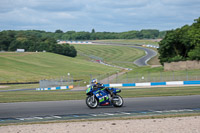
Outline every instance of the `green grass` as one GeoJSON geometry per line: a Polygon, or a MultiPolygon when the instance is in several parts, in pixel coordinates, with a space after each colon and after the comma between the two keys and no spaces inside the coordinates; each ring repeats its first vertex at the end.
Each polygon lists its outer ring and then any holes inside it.
{"type": "Polygon", "coordinates": [[[60,78],[64,76],[66,77],[69,72],[73,78],[83,80],[88,82],[90,78],[90,74],[94,75],[103,75],[100,77],[105,77],[106,73],[112,74],[117,72],[115,71],[120,71],[120,69],[109,67],[96,63],[92,63],[91,60],[88,56],[93,55],[103,58],[106,63],[129,68],[134,68],[136,67],[133,63],[136,59],[144,55],[144,51],[128,47],[104,45],[103,46],[97,45],[74,45],[78,51],[87,55],[87,56],[82,56],[80,54],[75,58],[68,57],[56,54],[50,53],[33,53],[29,52],[23,53],[17,53],[13,52],[5,53],[0,53],[0,83],[23,82],[37,82],[42,79],[51,79],[60,78]]]}
{"type": "Polygon", "coordinates": [[[109,72],[110,73],[114,72],[119,71],[119,69],[102,65],[97,63],[94,63],[83,60],[77,58],[73,58],[56,54],[52,53],[28,53],[30,52],[24,53],[18,53],[12,52],[14,53],[0,53],[0,83],[5,82],[3,83],[12,82],[23,82],[38,81],[42,79],[49,79],[60,78],[61,76],[65,76],[69,73],[73,75],[74,79],[88,79],[90,78],[89,74],[104,74],[109,72]]]}
{"type": "MultiPolygon", "coordinates": [[[[117,39],[113,40],[94,40],[97,42],[111,43],[122,44],[127,44],[134,45],[136,44],[141,45],[145,45],[149,44],[152,45],[159,46],[158,41],[159,40],[153,39],[117,39]]],[[[158,60],[158,55],[152,58],[152,59],[148,61],[148,64],[153,65],[160,65],[159,58],[158,60]]],[[[155,51],[157,51],[157,49],[155,48],[149,48],[152,49],[155,51]]]]}
{"type": "MultiPolygon", "coordinates": [[[[18,91],[16,92],[0,92],[0,101],[1,103],[10,102],[22,102],[41,101],[50,101],[69,100],[83,100],[86,98],[85,91],[73,91],[75,92],[69,91],[18,91]]],[[[138,88],[126,89],[122,89],[122,91],[120,94],[123,98],[142,97],[149,97],[168,96],[176,96],[195,95],[200,95],[200,87],[198,86],[189,86],[191,87],[186,86],[184,87],[167,87],[161,88],[163,87],[157,88],[138,88]]]]}
{"type": "Polygon", "coordinates": [[[10,102],[24,102],[41,101],[51,101],[68,100],[80,100],[85,98],[86,97],[85,92],[81,91],[70,92],[68,91],[18,91],[14,92],[0,92],[0,101],[1,103],[10,102]]]}
{"type": "Polygon", "coordinates": [[[165,87],[149,88],[138,88],[132,89],[122,90],[121,96],[126,98],[139,97],[151,97],[168,96],[178,96],[195,95],[200,95],[200,86],[192,86],[188,87],[188,86],[186,87],[165,87]]]}
{"type": "Polygon", "coordinates": [[[96,42],[102,42],[109,43],[124,44],[137,44],[141,45],[145,44],[145,45],[149,44],[153,45],[158,46],[158,40],[154,39],[116,39],[114,40],[93,40],[96,42]]]}
{"type": "Polygon", "coordinates": [[[18,84],[14,85],[0,85],[4,88],[1,88],[0,86],[0,90],[7,90],[20,89],[26,89],[35,88],[39,88],[39,84],[18,84]],[[3,87],[3,86],[4,86],[5,87],[3,87]]]}
{"type": "MultiPolygon", "coordinates": [[[[90,60],[92,59],[88,57],[89,56],[93,56],[102,58],[104,62],[115,65],[129,68],[133,68],[137,67],[133,64],[134,61],[145,54],[144,51],[143,51],[133,48],[122,46],[104,45],[83,45],[75,44],[74,47],[78,50],[79,54],[77,58],[81,59],[90,60]],[[86,54],[87,56],[84,56],[82,53],[86,54]]],[[[93,60],[95,60],[94,58],[93,60]]]]}
{"type": "Polygon", "coordinates": [[[157,55],[150,59],[147,63],[150,65],[161,65],[159,59],[158,60],[159,55],[157,53],[157,55]]]}
{"type": "MultiPolygon", "coordinates": [[[[162,66],[160,67],[151,68],[150,66],[147,66],[143,67],[138,67],[132,70],[133,71],[128,71],[127,74],[122,75],[118,77],[118,81],[120,81],[120,83],[126,83],[128,80],[128,83],[147,82],[155,82],[172,81],[181,81],[196,80],[200,80],[200,69],[193,70],[189,70],[171,71],[164,71],[164,70],[162,66]],[[144,79],[141,78],[143,77],[144,79]]],[[[115,79],[112,81],[116,81],[115,79]]]]}

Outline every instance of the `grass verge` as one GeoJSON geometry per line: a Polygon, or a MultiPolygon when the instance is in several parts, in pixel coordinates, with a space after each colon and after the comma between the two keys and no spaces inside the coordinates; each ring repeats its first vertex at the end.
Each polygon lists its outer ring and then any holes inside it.
{"type": "MultiPolygon", "coordinates": [[[[85,91],[17,91],[15,92],[0,92],[0,103],[19,102],[23,102],[42,101],[51,101],[70,100],[84,100],[86,97],[85,91]]],[[[119,94],[124,98],[143,97],[150,97],[169,96],[176,96],[195,95],[200,95],[200,87],[198,86],[187,86],[185,87],[167,87],[161,88],[163,87],[157,88],[138,88],[126,89],[122,89],[122,92],[119,94]]]]}
{"type": "Polygon", "coordinates": [[[8,90],[21,89],[26,89],[35,88],[39,88],[39,84],[18,84],[14,85],[2,85],[0,88],[0,90],[8,90]],[[2,87],[2,88],[1,89],[1,87],[2,87]]]}
{"type": "Polygon", "coordinates": [[[149,88],[142,88],[126,89],[128,90],[122,89],[121,96],[125,98],[142,97],[151,97],[168,96],[178,96],[195,95],[200,95],[200,86],[190,86],[184,87],[185,86],[181,87],[165,87],[149,88]]]}

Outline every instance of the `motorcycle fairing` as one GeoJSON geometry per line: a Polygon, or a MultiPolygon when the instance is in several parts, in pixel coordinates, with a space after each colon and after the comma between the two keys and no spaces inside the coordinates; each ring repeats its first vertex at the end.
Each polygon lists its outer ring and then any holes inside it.
{"type": "Polygon", "coordinates": [[[102,105],[104,105],[106,103],[110,103],[108,94],[109,93],[105,92],[105,90],[97,90],[99,91],[94,91],[93,93],[97,98],[99,100],[99,104],[102,105]]]}

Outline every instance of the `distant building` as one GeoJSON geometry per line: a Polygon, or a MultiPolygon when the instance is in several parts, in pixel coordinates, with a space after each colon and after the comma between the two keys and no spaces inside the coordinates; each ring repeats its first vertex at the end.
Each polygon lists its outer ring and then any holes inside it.
{"type": "Polygon", "coordinates": [[[25,49],[17,49],[16,52],[25,52],[25,49]]]}
{"type": "Polygon", "coordinates": [[[92,42],[84,41],[73,41],[69,40],[71,41],[65,40],[57,40],[57,44],[92,44],[92,42]]]}
{"type": "Polygon", "coordinates": [[[68,42],[64,41],[58,41],[58,44],[66,44],[68,42]]]}

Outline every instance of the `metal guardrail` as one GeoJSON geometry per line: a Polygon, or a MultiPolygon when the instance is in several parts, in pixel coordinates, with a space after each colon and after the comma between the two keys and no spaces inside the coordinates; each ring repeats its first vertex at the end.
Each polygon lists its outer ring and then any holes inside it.
{"type": "Polygon", "coordinates": [[[90,81],[95,78],[99,80],[97,81],[105,84],[120,83],[136,83],[153,82],[157,82],[176,81],[195,81],[200,80],[200,72],[199,70],[195,72],[182,71],[180,72],[165,72],[161,71],[160,73],[147,72],[143,73],[142,72],[130,73],[125,73],[122,75],[121,76],[119,72],[114,73],[100,74],[80,75],[78,80],[74,80],[72,75],[64,76],[59,79],[43,80],[40,81],[40,88],[45,88],[63,86],[68,86],[72,85],[76,87],[77,86],[85,86],[88,84],[90,84],[90,81]]]}
{"type": "Polygon", "coordinates": [[[68,78],[68,80],[64,79],[66,78],[63,78],[59,79],[54,79],[46,80],[48,79],[44,80],[40,80],[39,82],[40,88],[46,88],[53,87],[64,86],[68,86],[73,85],[73,81],[74,83],[73,79],[68,78]]]}

